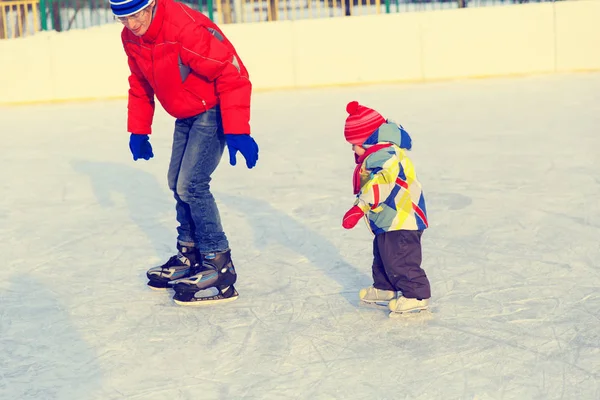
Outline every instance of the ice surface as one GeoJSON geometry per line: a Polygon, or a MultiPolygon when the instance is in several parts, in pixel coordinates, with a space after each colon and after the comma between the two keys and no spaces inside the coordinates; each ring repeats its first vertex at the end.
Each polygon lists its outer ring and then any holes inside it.
{"type": "Polygon", "coordinates": [[[225,155],[212,183],[236,262],[240,298],[231,304],[202,308],[175,306],[168,292],[153,292],[146,287],[145,270],[171,256],[175,243],[174,203],[165,182],[174,119],[158,109],[151,140],[156,157],[150,161],[132,161],[125,130],[126,102],[118,101],[0,108],[0,255],[0,399],[169,399],[478,399],[600,400],[600,73],[254,93],[252,126],[261,151],[257,168],[248,171],[242,160],[233,168],[225,155]],[[357,100],[402,123],[413,137],[412,157],[425,190],[431,227],[424,235],[424,265],[432,284],[432,318],[390,319],[385,311],[358,306],[358,289],[370,285],[371,235],[362,223],[349,232],[340,228],[341,216],[352,205],[351,178],[354,157],[342,134],[346,102],[357,100]]]}

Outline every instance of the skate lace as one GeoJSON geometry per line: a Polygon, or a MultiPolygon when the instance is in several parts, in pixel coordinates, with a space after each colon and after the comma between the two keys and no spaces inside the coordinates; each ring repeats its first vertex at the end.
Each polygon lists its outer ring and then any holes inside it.
{"type": "Polygon", "coordinates": [[[164,269],[168,269],[171,267],[181,265],[181,263],[179,260],[179,256],[177,255],[173,255],[175,256],[170,257],[168,261],[161,267],[164,269]]]}

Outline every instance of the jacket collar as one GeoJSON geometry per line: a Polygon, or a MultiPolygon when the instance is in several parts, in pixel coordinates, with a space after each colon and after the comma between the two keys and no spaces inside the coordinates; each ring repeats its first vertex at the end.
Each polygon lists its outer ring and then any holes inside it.
{"type": "Polygon", "coordinates": [[[392,143],[379,143],[375,145],[368,148],[363,155],[359,156],[355,153],[355,158],[356,166],[353,175],[353,193],[357,195],[360,191],[361,187],[360,171],[361,171],[362,164],[366,159],[370,155],[382,149],[387,147],[392,146],[392,143]]]}
{"type": "Polygon", "coordinates": [[[156,0],[155,7],[153,13],[154,13],[153,18],[149,27],[146,33],[142,37],[143,42],[152,43],[156,40],[161,30],[164,21],[165,11],[165,0],[156,0]]]}

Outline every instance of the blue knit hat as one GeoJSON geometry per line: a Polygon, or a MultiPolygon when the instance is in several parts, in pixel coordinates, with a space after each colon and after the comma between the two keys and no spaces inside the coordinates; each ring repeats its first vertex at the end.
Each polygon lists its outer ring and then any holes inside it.
{"type": "Polygon", "coordinates": [[[152,0],[110,0],[110,5],[113,12],[115,16],[120,17],[124,17],[129,16],[136,13],[145,8],[150,4],[152,0]]]}

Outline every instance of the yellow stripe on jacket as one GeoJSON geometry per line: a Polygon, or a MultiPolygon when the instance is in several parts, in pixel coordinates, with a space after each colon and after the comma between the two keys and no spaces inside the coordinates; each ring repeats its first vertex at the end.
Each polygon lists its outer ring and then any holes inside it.
{"type": "Polygon", "coordinates": [[[397,230],[421,230],[426,229],[428,225],[424,198],[421,183],[418,181],[414,165],[404,150],[395,144],[391,145],[368,156],[363,162],[360,169],[361,187],[355,202],[365,213],[368,218],[371,229],[374,234],[397,230]]]}

